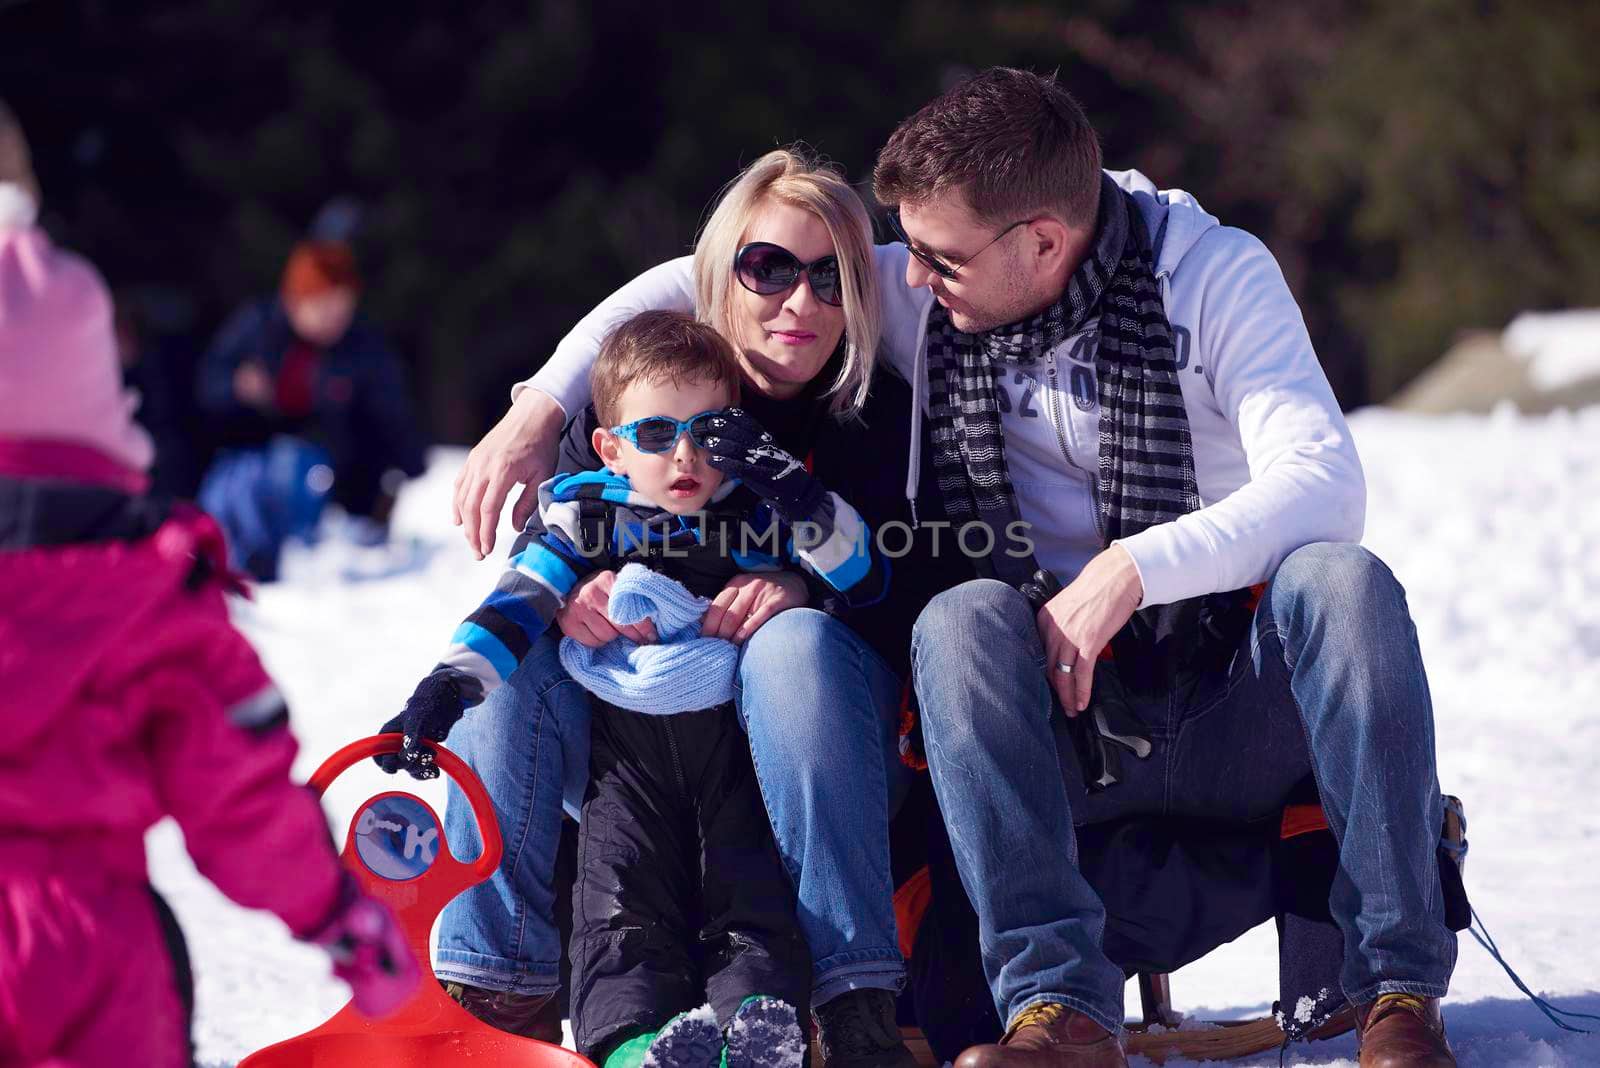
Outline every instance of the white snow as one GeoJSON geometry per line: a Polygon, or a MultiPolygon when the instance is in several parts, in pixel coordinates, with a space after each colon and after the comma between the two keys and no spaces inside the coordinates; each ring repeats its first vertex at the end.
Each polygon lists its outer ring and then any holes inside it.
{"type": "Polygon", "coordinates": [[[1503,332],[1502,343],[1511,354],[1527,362],[1529,382],[1541,391],[1555,391],[1577,383],[1600,377],[1600,308],[1550,312],[1525,312],[1518,315],[1503,332]]]}
{"type": "MultiPolygon", "coordinates": [[[[1408,590],[1435,701],[1442,786],[1465,800],[1471,846],[1466,879],[1476,908],[1523,979],[1567,1008],[1600,1014],[1600,859],[1600,810],[1591,788],[1600,745],[1600,408],[1531,418],[1506,410],[1490,416],[1421,417],[1368,409],[1351,420],[1370,482],[1366,544],[1389,563],[1408,590]]],[[[306,777],[333,749],[368,734],[399,709],[418,677],[433,664],[454,626],[493,584],[499,560],[476,564],[446,517],[450,486],[464,453],[442,449],[425,477],[406,489],[396,515],[398,550],[356,550],[338,543],[292,556],[285,578],[236,613],[290,699],[302,751],[297,773],[306,777]]],[[[149,835],[154,881],[175,907],[189,940],[198,978],[196,1036],[202,1066],[224,1068],[255,1049],[313,1027],[333,1013],[347,997],[319,952],[295,945],[275,919],[235,908],[197,876],[172,825],[161,825],[149,835]]],[[[1600,1065],[1600,1037],[1564,1033],[1547,1022],[1478,945],[1464,936],[1445,1019],[1461,1063],[1469,1068],[1600,1065]]],[[[1270,923],[1173,976],[1176,1005],[1195,1021],[1265,1014],[1276,991],[1276,942],[1270,923]]],[[[359,801],[398,783],[365,765],[336,782],[326,802],[339,842],[359,801]]],[[[1286,1064],[1354,1066],[1354,1039],[1290,1049],[1286,1064]]],[[[401,784],[443,811],[443,787],[406,781],[401,784]]],[[[1276,1066],[1276,1051],[1244,1063],[1276,1066]]],[[[1130,988],[1127,1005],[1137,1015],[1137,992],[1130,988]]]]}

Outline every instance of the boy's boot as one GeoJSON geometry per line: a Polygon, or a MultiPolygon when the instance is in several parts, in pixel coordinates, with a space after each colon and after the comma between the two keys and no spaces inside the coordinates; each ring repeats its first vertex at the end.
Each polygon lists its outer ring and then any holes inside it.
{"type": "Polygon", "coordinates": [[[917,1068],[917,1062],[903,1040],[896,1020],[895,995],[888,990],[869,988],[847,991],[815,1009],[814,1014],[818,1025],[820,1050],[828,1068],[917,1068]]]}
{"type": "Polygon", "coordinates": [[[558,1045],[562,1043],[562,1020],[559,999],[556,992],[537,995],[527,995],[495,990],[452,981],[442,983],[446,994],[473,1016],[495,1028],[509,1033],[558,1045]]]}
{"type": "Polygon", "coordinates": [[[1455,1068],[1457,1063],[1446,1040],[1438,999],[1399,993],[1382,994],[1372,1004],[1356,1007],[1356,1017],[1359,1039],[1361,1068],[1455,1068]]]}
{"type": "Polygon", "coordinates": [[[974,1046],[963,1052],[955,1062],[955,1068],[1126,1068],[1127,1063],[1119,1038],[1085,1015],[1055,1003],[1041,1002],[1021,1012],[999,1043],[974,1046]]]}
{"type": "Polygon", "coordinates": [[[745,998],[725,1029],[726,1058],[724,1068],[801,1068],[806,1050],[806,1039],[793,1006],[778,998],[758,995],[745,998]]]}
{"type": "Polygon", "coordinates": [[[641,1061],[643,1068],[720,1068],[724,1054],[723,1035],[717,1024],[714,1010],[709,1005],[674,1016],[655,1035],[641,1061]]]}

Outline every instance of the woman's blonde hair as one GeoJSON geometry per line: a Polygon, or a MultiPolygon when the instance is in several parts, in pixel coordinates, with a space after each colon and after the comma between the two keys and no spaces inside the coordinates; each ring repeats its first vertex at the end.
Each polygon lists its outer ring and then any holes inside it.
{"type": "Polygon", "coordinates": [[[28,144],[20,124],[3,99],[0,99],[0,182],[20,184],[37,201],[39,194],[38,183],[32,170],[28,144]]]}
{"type": "Polygon", "coordinates": [[[800,208],[818,217],[827,229],[839,261],[845,323],[843,367],[829,389],[832,412],[845,419],[857,415],[867,399],[881,330],[881,312],[872,252],[873,240],[870,218],[860,197],[836,168],[797,148],[773,150],[754,162],[727,186],[698,236],[694,256],[697,317],[716,328],[739,347],[731,287],[738,285],[732,267],[752,219],[761,208],[772,202],[800,208]]]}

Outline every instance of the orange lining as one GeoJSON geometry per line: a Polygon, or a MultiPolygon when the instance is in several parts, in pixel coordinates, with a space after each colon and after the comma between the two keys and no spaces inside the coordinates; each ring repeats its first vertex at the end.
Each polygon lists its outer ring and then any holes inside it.
{"type": "Polygon", "coordinates": [[[1280,829],[1280,839],[1285,840],[1305,834],[1330,829],[1324,810],[1320,804],[1297,804],[1285,806],[1283,811],[1280,829]]]}

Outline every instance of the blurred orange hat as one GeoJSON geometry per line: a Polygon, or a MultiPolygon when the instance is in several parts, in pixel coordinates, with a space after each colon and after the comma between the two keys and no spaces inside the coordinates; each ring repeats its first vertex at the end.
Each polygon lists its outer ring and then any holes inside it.
{"type": "Polygon", "coordinates": [[[281,283],[281,296],[287,301],[312,297],[338,289],[360,292],[361,280],[351,248],[343,242],[327,240],[307,240],[297,244],[289,256],[281,283]]]}

